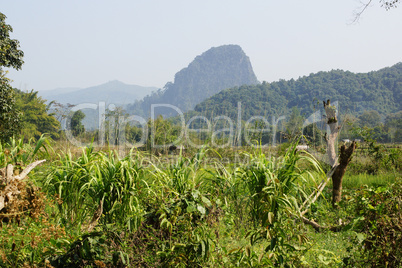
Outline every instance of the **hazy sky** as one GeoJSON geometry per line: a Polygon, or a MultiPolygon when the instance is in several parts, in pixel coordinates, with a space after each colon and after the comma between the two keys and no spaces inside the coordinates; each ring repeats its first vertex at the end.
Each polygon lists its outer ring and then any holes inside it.
{"type": "Polygon", "coordinates": [[[358,0],[325,1],[321,0],[294,0],[284,1],[262,0],[167,0],[145,0],[91,1],[87,0],[53,1],[35,1],[3,0],[0,9],[7,17],[7,22],[15,29],[12,38],[18,39],[25,54],[25,63],[20,71],[10,70],[9,77],[14,80],[13,86],[25,90],[44,90],[62,87],[85,87],[97,85],[116,79],[128,84],[163,87],[167,81],[173,81],[175,73],[187,66],[198,55],[212,47],[227,44],[239,44],[250,58],[258,80],[271,82],[281,79],[297,78],[320,70],[342,69],[354,72],[367,72],[389,66],[402,61],[402,7],[387,11],[375,0],[357,24],[351,24],[353,13],[362,5],[358,0]]]}

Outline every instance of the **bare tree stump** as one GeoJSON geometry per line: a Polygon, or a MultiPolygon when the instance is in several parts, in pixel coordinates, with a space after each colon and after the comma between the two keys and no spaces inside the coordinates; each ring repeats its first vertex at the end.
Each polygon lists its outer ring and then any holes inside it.
{"type": "Polygon", "coordinates": [[[352,154],[356,148],[356,143],[354,140],[351,144],[347,149],[345,145],[342,145],[338,163],[337,159],[337,155],[336,144],[337,138],[339,134],[340,128],[338,125],[338,120],[336,114],[336,107],[330,104],[330,100],[327,100],[327,102],[323,101],[327,119],[327,123],[330,129],[330,133],[326,135],[327,145],[327,152],[330,164],[333,168],[335,167],[334,173],[332,175],[333,188],[332,203],[333,207],[337,207],[337,203],[341,201],[342,193],[342,181],[348,165],[351,159],[352,154]]]}

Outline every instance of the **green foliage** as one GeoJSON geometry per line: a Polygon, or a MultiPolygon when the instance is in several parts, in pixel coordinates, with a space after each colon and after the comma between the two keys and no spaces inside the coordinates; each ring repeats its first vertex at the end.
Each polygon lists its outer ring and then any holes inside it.
{"type": "Polygon", "coordinates": [[[301,134],[304,118],[300,113],[300,111],[297,107],[293,107],[288,121],[287,122],[285,127],[286,129],[286,135],[288,139],[292,139],[301,135],[301,134]]]}
{"type": "Polygon", "coordinates": [[[70,152],[62,155],[46,179],[44,187],[49,194],[57,197],[59,216],[63,224],[70,226],[76,226],[80,227],[84,224],[91,224],[91,219],[95,219],[97,214],[103,224],[116,223],[129,230],[134,230],[138,227],[142,213],[142,209],[137,198],[137,186],[141,177],[141,159],[135,160],[134,155],[130,155],[124,158],[120,159],[117,154],[111,151],[107,154],[100,152],[94,152],[92,147],[88,147],[83,150],[82,156],[75,160],[70,152]]]}
{"type": "Polygon", "coordinates": [[[47,133],[51,134],[53,138],[58,138],[59,123],[54,117],[48,114],[49,108],[41,98],[37,96],[37,92],[30,92],[24,93],[18,90],[14,91],[9,84],[10,81],[5,77],[2,67],[11,67],[16,69],[20,69],[23,63],[22,59],[23,53],[19,48],[19,41],[10,39],[9,35],[12,30],[11,26],[4,23],[6,16],[0,12],[0,102],[0,141],[4,142],[11,137],[18,134],[22,128],[22,134],[29,138],[34,137],[38,139],[42,134],[47,133]]]}
{"type": "Polygon", "coordinates": [[[303,129],[303,134],[304,136],[307,140],[310,143],[317,146],[322,144],[322,139],[324,135],[322,130],[314,123],[307,126],[303,129]]]}
{"type": "Polygon", "coordinates": [[[253,126],[251,127],[244,127],[242,130],[242,143],[245,144],[250,144],[250,143],[256,146],[260,145],[269,144],[272,140],[272,135],[271,131],[272,129],[269,124],[268,124],[262,120],[255,120],[253,126]],[[247,138],[248,140],[245,139],[247,138]]]}
{"type": "Polygon", "coordinates": [[[82,235],[77,240],[70,244],[68,250],[63,254],[47,258],[46,262],[53,266],[58,268],[69,267],[126,267],[130,265],[129,259],[125,253],[120,250],[122,244],[119,235],[112,231],[108,230],[102,230],[100,231],[96,231],[82,235]]]}
{"type": "Polygon", "coordinates": [[[11,26],[5,23],[6,16],[0,12],[0,142],[4,142],[14,135],[17,134],[20,128],[20,113],[15,104],[15,98],[14,93],[10,85],[10,80],[5,77],[5,74],[2,68],[5,67],[11,67],[16,69],[20,69],[23,63],[23,52],[19,48],[19,41],[10,38],[10,34],[13,30],[11,26]]]}
{"type": "Polygon", "coordinates": [[[368,111],[364,111],[358,118],[359,120],[359,124],[361,127],[366,126],[372,128],[373,128],[377,126],[381,123],[381,118],[380,114],[376,111],[372,110],[368,111]]]}
{"type": "Polygon", "coordinates": [[[364,128],[371,129],[370,137],[378,142],[383,143],[398,143],[402,141],[401,137],[402,131],[400,130],[402,127],[402,112],[392,113],[387,115],[383,124],[380,117],[380,115],[375,111],[366,111],[359,117],[358,121],[350,124],[347,131],[350,132],[347,138],[351,137],[360,139],[364,137],[359,134],[355,129],[359,127],[364,128]]]}
{"type": "MultiPolygon", "coordinates": [[[[362,128],[358,127],[353,129],[354,134],[358,137],[361,137],[368,148],[360,150],[367,155],[371,161],[364,168],[368,174],[375,174],[383,170],[392,170],[399,171],[401,170],[402,154],[400,149],[396,148],[389,148],[383,144],[377,143],[376,134],[378,133],[375,128],[372,129],[365,127],[362,128]]],[[[357,164],[351,163],[352,168],[357,164]]]]}
{"type": "Polygon", "coordinates": [[[143,133],[143,129],[137,126],[133,126],[127,123],[125,131],[126,135],[126,140],[131,143],[134,144],[141,141],[143,133]]]}
{"type": "Polygon", "coordinates": [[[205,224],[214,217],[212,213],[213,205],[208,194],[202,190],[203,178],[203,174],[200,170],[202,161],[206,151],[202,150],[191,158],[180,156],[174,163],[162,168],[156,168],[155,176],[157,184],[155,185],[159,192],[154,193],[154,200],[149,200],[151,208],[149,213],[146,216],[145,224],[150,225],[156,220],[157,224],[169,239],[161,242],[159,245],[155,245],[158,249],[158,255],[163,266],[192,267],[201,267],[200,264],[205,263],[208,259],[214,244],[211,237],[211,232],[205,224]]]}
{"type": "Polygon", "coordinates": [[[132,151],[127,156],[120,156],[114,151],[96,151],[91,147],[83,148],[81,153],[76,150],[54,156],[45,153],[44,142],[26,144],[22,140],[15,140],[0,148],[0,160],[4,167],[7,163],[22,162],[27,163],[39,157],[53,157],[38,172],[32,173],[31,180],[40,184],[49,198],[45,209],[35,218],[21,218],[19,225],[15,222],[4,223],[0,231],[0,266],[9,267],[17,266],[92,267],[328,267],[372,265],[379,266],[387,261],[390,268],[399,264],[394,260],[401,259],[399,246],[401,237],[398,231],[400,226],[401,186],[400,181],[391,187],[386,182],[401,177],[396,169],[387,173],[387,178],[376,175],[346,176],[343,204],[336,210],[332,210],[330,190],[326,188],[305,216],[324,226],[338,225],[341,220],[346,223],[336,234],[329,231],[317,232],[301,221],[300,212],[305,209],[304,203],[323,178],[324,174],[318,162],[308,153],[295,151],[296,143],[286,145],[274,156],[265,148],[252,149],[250,153],[242,153],[240,157],[231,164],[219,156],[231,155],[232,151],[203,149],[194,154],[154,156],[132,151]],[[372,186],[360,187],[360,183],[368,183],[372,186]],[[373,188],[373,184],[380,184],[380,188],[373,188]]]}
{"type": "Polygon", "coordinates": [[[302,202],[306,199],[307,195],[302,185],[316,180],[309,171],[305,173],[300,167],[301,162],[305,162],[311,169],[319,173],[323,179],[324,174],[318,162],[309,155],[301,155],[296,150],[297,143],[294,143],[287,151],[283,157],[278,159],[268,158],[261,153],[254,157],[250,156],[252,162],[248,166],[241,168],[243,178],[245,185],[248,189],[248,203],[251,218],[255,228],[248,233],[250,240],[250,245],[253,246],[266,240],[268,244],[260,254],[258,259],[268,258],[268,262],[273,266],[278,265],[299,266],[301,261],[301,254],[306,248],[302,245],[308,240],[298,223],[298,219],[302,202]]]}
{"type": "Polygon", "coordinates": [[[70,243],[64,228],[53,222],[46,219],[50,216],[45,214],[36,219],[26,218],[22,218],[19,225],[11,223],[5,224],[0,229],[0,267],[34,267],[43,262],[44,258],[49,258],[55,254],[62,254],[68,247],[70,243]]]}
{"type": "Polygon", "coordinates": [[[11,67],[15,69],[21,69],[22,64],[24,63],[22,59],[24,55],[23,51],[19,50],[19,44],[18,40],[12,39],[10,37],[10,33],[14,31],[11,26],[5,23],[6,16],[0,12],[0,69],[3,67],[11,67]]]}
{"type": "Polygon", "coordinates": [[[204,115],[208,118],[213,118],[213,116],[222,115],[229,116],[232,120],[236,120],[238,112],[237,107],[238,102],[242,103],[241,117],[245,120],[247,120],[253,116],[258,115],[263,116],[269,119],[272,115],[279,116],[284,114],[288,105],[287,99],[275,88],[273,88],[271,84],[265,82],[261,84],[251,86],[244,85],[242,86],[224,90],[210,98],[197,105],[194,109],[198,114],[204,115]]]}
{"type": "Polygon", "coordinates": [[[364,170],[358,174],[354,169],[351,173],[348,169],[348,174],[346,174],[343,183],[343,187],[350,189],[358,189],[363,185],[367,185],[371,187],[385,186],[389,185],[393,183],[398,179],[399,175],[398,173],[390,172],[386,172],[388,173],[383,172],[379,175],[369,174],[364,170]]]}
{"type": "Polygon", "coordinates": [[[401,128],[402,126],[402,111],[399,111],[399,112],[391,114],[388,114],[385,120],[385,123],[388,127],[393,128],[401,128]]]}
{"type": "Polygon", "coordinates": [[[25,92],[20,91],[16,90],[17,93],[16,98],[16,107],[22,111],[21,121],[22,125],[22,134],[26,139],[33,138],[31,137],[38,139],[42,135],[46,133],[50,135],[54,139],[59,138],[60,123],[56,119],[53,114],[49,113],[49,107],[46,103],[46,101],[39,96],[37,91],[25,92]]]}
{"type": "Polygon", "coordinates": [[[8,164],[19,165],[20,168],[29,164],[35,160],[40,159],[44,159],[49,157],[49,150],[51,150],[50,141],[46,136],[42,135],[36,142],[32,138],[26,143],[23,138],[18,139],[12,138],[7,141],[9,142],[0,143],[0,167],[4,167],[8,165],[8,164]]]}
{"type": "Polygon", "coordinates": [[[9,84],[10,80],[5,77],[2,69],[0,67],[0,142],[5,142],[14,135],[18,134],[20,130],[21,126],[21,114],[16,105],[15,96],[15,92],[9,84]]]}
{"type": "Polygon", "coordinates": [[[127,115],[126,111],[121,107],[115,107],[115,108],[111,110],[107,109],[105,117],[106,117],[105,125],[105,129],[109,145],[119,145],[120,133],[122,126],[122,121],[127,115]]]}
{"type": "Polygon", "coordinates": [[[80,110],[79,110],[75,112],[74,113],[71,119],[71,126],[72,134],[75,136],[77,136],[85,132],[85,128],[82,123],[82,121],[85,117],[85,114],[80,110]]]}
{"type": "Polygon", "coordinates": [[[392,114],[388,114],[386,118],[385,119],[385,126],[386,126],[391,137],[391,142],[401,143],[402,141],[402,111],[400,111],[392,114]]]}
{"type": "Polygon", "coordinates": [[[383,186],[375,188],[367,187],[362,187],[355,195],[356,208],[358,221],[355,225],[356,231],[360,233],[359,241],[364,247],[364,254],[358,255],[353,258],[348,259],[348,262],[353,265],[355,263],[360,265],[364,264],[373,267],[399,267],[402,263],[402,249],[400,246],[402,243],[402,234],[401,230],[402,220],[402,215],[400,211],[402,204],[402,185],[400,179],[388,188],[383,186]]]}
{"type": "MultiPolygon", "coordinates": [[[[24,179],[14,184],[9,185],[5,183],[3,169],[0,173],[0,196],[4,197],[2,190],[8,189],[7,193],[18,191],[18,198],[7,204],[7,208],[0,209],[0,267],[32,267],[36,266],[46,258],[56,254],[61,254],[67,247],[69,243],[65,230],[51,218],[48,212],[52,210],[53,205],[49,203],[46,197],[34,183],[38,181],[31,177],[36,177],[38,173],[31,172],[28,179],[24,179]]],[[[12,138],[6,143],[0,145],[0,167],[3,168],[10,164],[14,165],[14,172],[19,173],[29,164],[38,159],[48,158],[50,147],[49,140],[42,135],[35,143],[32,139],[26,144],[22,138],[18,140],[12,138]]]]}
{"type": "Polygon", "coordinates": [[[246,120],[256,115],[264,116],[270,120],[271,116],[289,115],[293,107],[298,107],[301,115],[311,115],[315,110],[311,104],[311,100],[325,100],[329,99],[338,101],[342,110],[359,117],[366,110],[375,110],[382,116],[402,110],[402,85],[401,81],[402,71],[402,62],[391,67],[382,69],[374,72],[355,74],[351,72],[339,70],[334,70],[327,72],[320,72],[288,81],[282,80],[270,83],[265,82],[257,85],[236,87],[224,90],[200,103],[194,109],[199,114],[205,115],[209,118],[213,115],[226,115],[235,121],[237,117],[237,102],[242,101],[242,118],[246,120]]]}
{"type": "Polygon", "coordinates": [[[177,139],[179,135],[182,130],[180,126],[174,125],[168,120],[166,120],[160,115],[154,120],[148,120],[148,130],[147,149],[151,149],[158,146],[164,150],[168,149],[168,145],[172,143],[177,139]]]}

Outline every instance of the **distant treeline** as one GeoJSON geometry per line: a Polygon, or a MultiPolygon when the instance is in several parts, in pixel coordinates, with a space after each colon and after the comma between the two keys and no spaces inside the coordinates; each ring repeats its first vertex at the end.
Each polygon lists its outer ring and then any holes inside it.
{"type": "Polygon", "coordinates": [[[236,87],[222,91],[197,105],[194,110],[198,113],[210,117],[214,115],[227,115],[233,119],[237,117],[238,102],[241,102],[242,118],[249,118],[256,115],[269,117],[290,114],[293,107],[297,107],[303,115],[307,116],[322,108],[322,101],[330,98],[333,102],[338,101],[340,113],[346,113],[359,117],[364,111],[373,110],[378,112],[384,120],[387,115],[402,110],[402,62],[391,67],[367,73],[360,73],[356,74],[348,71],[334,70],[327,72],[320,72],[294,80],[282,80],[270,83],[265,82],[257,85],[236,87]]]}

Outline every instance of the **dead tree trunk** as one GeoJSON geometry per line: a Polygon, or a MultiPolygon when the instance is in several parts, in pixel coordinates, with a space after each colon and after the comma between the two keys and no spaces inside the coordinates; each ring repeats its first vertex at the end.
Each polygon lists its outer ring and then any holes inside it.
{"type": "Polygon", "coordinates": [[[356,144],[354,140],[348,148],[344,145],[341,146],[341,150],[339,159],[339,163],[335,170],[333,175],[332,176],[333,188],[332,205],[335,207],[337,203],[341,201],[342,193],[342,183],[343,177],[346,171],[347,166],[351,160],[351,157],[353,153],[356,148],[356,144]]]}
{"type": "Polygon", "coordinates": [[[326,113],[327,123],[330,129],[330,133],[326,135],[327,145],[327,152],[329,159],[330,165],[335,168],[332,178],[333,185],[332,204],[335,208],[340,200],[341,202],[342,192],[342,183],[343,177],[346,171],[347,166],[351,159],[352,154],[356,148],[356,144],[354,140],[349,147],[342,145],[338,163],[337,158],[336,141],[339,134],[340,128],[338,125],[338,120],[336,114],[336,107],[330,105],[330,100],[327,100],[327,102],[324,101],[324,108],[326,113]]]}

